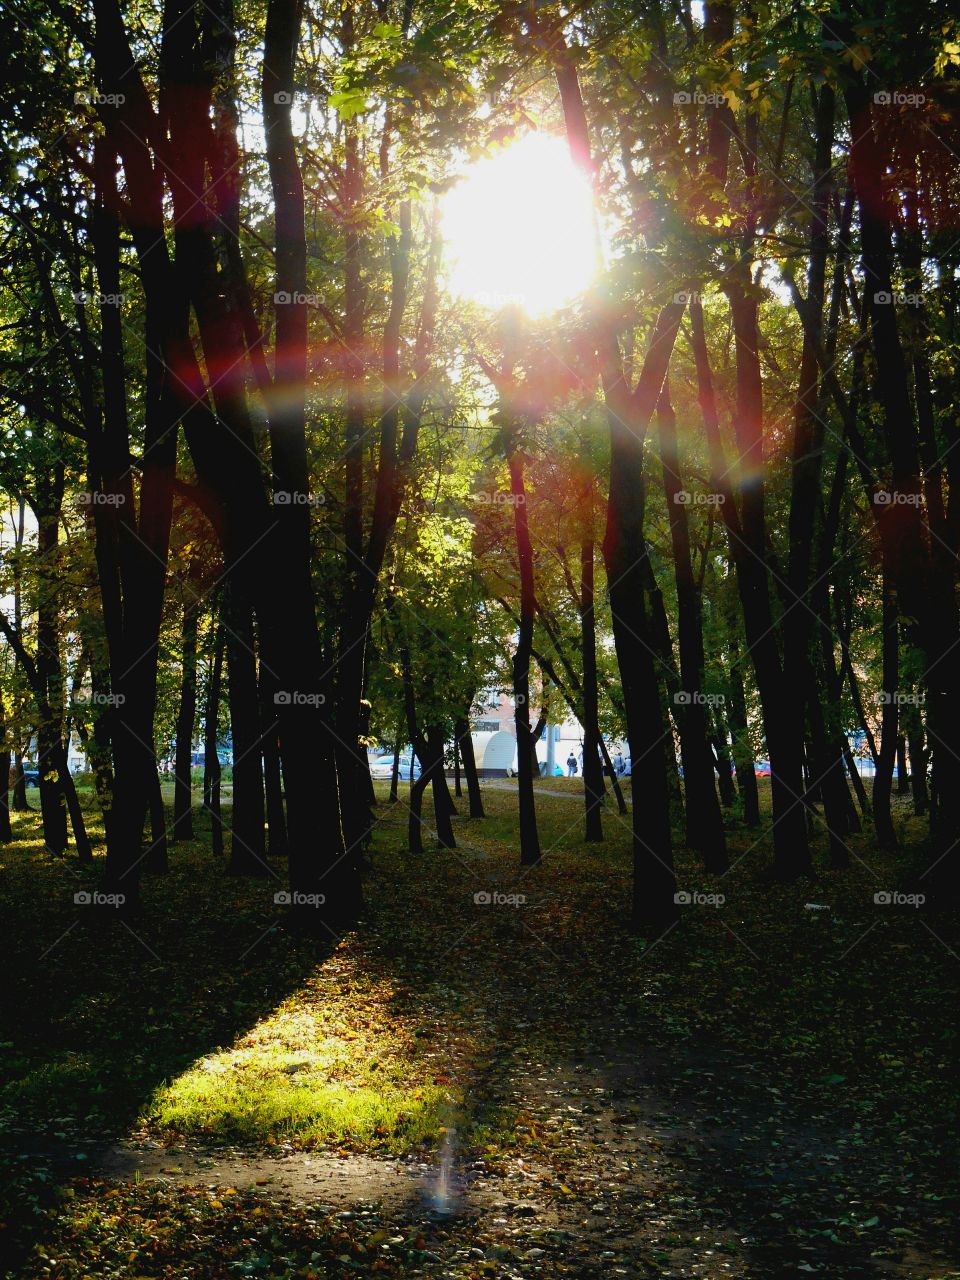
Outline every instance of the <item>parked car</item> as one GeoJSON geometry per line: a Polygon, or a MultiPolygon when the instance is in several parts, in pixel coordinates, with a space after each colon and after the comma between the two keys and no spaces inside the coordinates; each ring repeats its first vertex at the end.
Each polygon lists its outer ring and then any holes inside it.
{"type": "Polygon", "coordinates": [[[26,786],[31,787],[38,787],[40,778],[39,769],[24,768],[23,772],[23,776],[26,786]]]}
{"type": "MultiPolygon", "coordinates": [[[[395,757],[392,753],[370,759],[370,771],[372,779],[389,781],[392,777],[395,757]]],[[[399,768],[399,776],[401,780],[408,780],[410,775],[411,756],[401,754],[399,768]]],[[[421,771],[419,762],[414,756],[413,771],[414,779],[419,778],[421,771]]]]}
{"type": "Polygon", "coordinates": [[[769,761],[757,761],[754,766],[755,775],[759,778],[771,778],[771,769],[769,761]]]}

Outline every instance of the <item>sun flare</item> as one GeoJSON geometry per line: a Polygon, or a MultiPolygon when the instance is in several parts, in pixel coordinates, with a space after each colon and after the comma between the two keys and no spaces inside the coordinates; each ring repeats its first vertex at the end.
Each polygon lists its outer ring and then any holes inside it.
{"type": "Polygon", "coordinates": [[[567,304],[590,285],[596,265],[592,195],[587,177],[574,165],[564,139],[533,133],[472,166],[443,199],[442,230],[447,252],[447,283],[451,293],[497,310],[509,305],[520,306],[528,315],[540,315],[567,304]]]}

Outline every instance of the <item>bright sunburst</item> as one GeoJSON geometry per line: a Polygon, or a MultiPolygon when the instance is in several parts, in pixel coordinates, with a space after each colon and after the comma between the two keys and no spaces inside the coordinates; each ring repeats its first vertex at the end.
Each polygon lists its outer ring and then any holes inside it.
{"type": "Polygon", "coordinates": [[[447,283],[451,292],[497,310],[510,304],[520,306],[529,315],[542,314],[565,304],[588,287],[596,268],[592,197],[588,179],[575,166],[563,139],[534,132],[473,166],[443,200],[442,225],[448,260],[447,283]]]}

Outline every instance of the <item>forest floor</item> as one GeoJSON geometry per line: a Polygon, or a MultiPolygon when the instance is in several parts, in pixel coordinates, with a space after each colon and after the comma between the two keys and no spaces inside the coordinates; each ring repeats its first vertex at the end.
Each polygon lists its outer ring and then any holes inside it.
{"type": "MultiPolygon", "coordinates": [[[[604,845],[583,844],[581,808],[537,797],[544,861],[533,871],[518,867],[515,795],[504,785],[485,788],[486,820],[457,819],[458,851],[406,852],[405,807],[382,804],[366,877],[367,917],[353,933],[321,943],[288,932],[273,897],[283,880],[230,880],[210,854],[206,836],[172,847],[170,874],[145,879],[145,913],[127,925],[74,900],[96,877],[44,854],[35,815],[15,815],[17,840],[0,855],[0,920],[5,946],[0,1062],[0,1160],[3,1275],[34,1278],[431,1277],[443,1278],[784,1277],[960,1277],[956,1079],[960,920],[881,900],[904,884],[919,855],[922,828],[904,805],[896,815],[904,850],[880,854],[866,835],[851,840],[852,868],[786,887],[769,878],[769,841],[732,823],[730,873],[709,879],[681,848],[677,882],[693,899],[663,936],[634,937],[627,929],[629,829],[610,808],[604,845]]],[[[541,792],[578,795],[581,779],[543,781],[541,792]]]]}

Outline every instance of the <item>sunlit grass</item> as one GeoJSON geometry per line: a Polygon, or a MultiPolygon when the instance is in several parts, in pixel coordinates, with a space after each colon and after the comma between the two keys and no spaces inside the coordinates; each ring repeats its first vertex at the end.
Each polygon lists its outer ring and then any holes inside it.
{"type": "Polygon", "coordinates": [[[435,1141],[456,1112],[458,1100],[446,1082],[436,1083],[418,1055],[415,1039],[384,1011],[391,992],[355,973],[342,958],[334,956],[319,974],[229,1048],[208,1055],[157,1091],[144,1115],[149,1128],[156,1132],[218,1141],[373,1148],[398,1153],[435,1141]]]}

